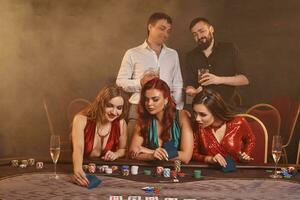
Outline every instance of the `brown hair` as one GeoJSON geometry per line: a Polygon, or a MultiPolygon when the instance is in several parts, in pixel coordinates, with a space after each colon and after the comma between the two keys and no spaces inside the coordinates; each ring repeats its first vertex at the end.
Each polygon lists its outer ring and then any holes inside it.
{"type": "Polygon", "coordinates": [[[148,28],[149,24],[154,25],[155,25],[157,21],[162,19],[167,20],[168,23],[172,25],[172,20],[170,16],[164,13],[160,12],[156,12],[152,14],[149,18],[147,24],[147,32],[149,36],[149,32],[148,28]]]}
{"type": "Polygon", "coordinates": [[[211,26],[211,24],[208,19],[207,19],[203,17],[196,17],[198,18],[194,18],[191,22],[189,27],[190,31],[197,23],[201,21],[202,22],[203,22],[209,26],[211,26]]]}
{"type": "Polygon", "coordinates": [[[144,139],[144,143],[147,144],[149,143],[148,138],[148,132],[150,125],[150,124],[152,117],[150,113],[146,110],[145,105],[145,100],[146,102],[145,95],[146,91],[150,90],[151,89],[156,89],[162,92],[163,93],[163,97],[168,99],[168,102],[165,107],[162,122],[164,125],[162,132],[161,137],[163,141],[164,142],[170,139],[170,129],[174,120],[176,111],[176,105],[173,99],[172,99],[169,86],[162,80],[158,78],[154,78],[146,83],[143,87],[141,93],[141,97],[140,102],[138,106],[138,112],[139,116],[138,123],[141,129],[141,135],[144,139]]]}
{"type": "Polygon", "coordinates": [[[123,98],[124,102],[122,113],[119,118],[123,119],[127,117],[129,107],[127,97],[125,93],[120,87],[114,86],[105,86],[105,87],[101,89],[94,101],[87,107],[84,110],[79,113],[86,116],[87,116],[88,119],[96,122],[100,122],[100,124],[104,124],[106,120],[105,115],[105,108],[110,100],[115,97],[119,96],[123,98]]]}
{"type": "Polygon", "coordinates": [[[213,90],[209,89],[204,89],[201,93],[197,94],[193,100],[192,105],[193,108],[195,104],[202,104],[206,106],[209,111],[213,114],[213,116],[223,121],[230,121],[234,116],[235,115],[230,109],[224,101],[220,94],[217,92],[213,90]]]}

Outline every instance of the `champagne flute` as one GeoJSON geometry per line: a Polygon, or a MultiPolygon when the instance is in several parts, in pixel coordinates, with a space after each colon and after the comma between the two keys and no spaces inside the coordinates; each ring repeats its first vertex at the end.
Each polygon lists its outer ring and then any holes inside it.
{"type": "Polygon", "coordinates": [[[269,177],[273,178],[282,178],[280,174],[279,176],[277,173],[277,164],[280,159],[282,152],[282,141],[281,137],[282,136],[277,135],[273,136],[272,145],[272,156],[274,160],[275,164],[275,169],[274,174],[269,177]]]}
{"type": "Polygon", "coordinates": [[[54,176],[52,176],[49,178],[58,179],[59,177],[56,172],[56,166],[60,153],[60,136],[58,135],[51,135],[50,142],[50,153],[52,160],[54,164],[54,176]]]}

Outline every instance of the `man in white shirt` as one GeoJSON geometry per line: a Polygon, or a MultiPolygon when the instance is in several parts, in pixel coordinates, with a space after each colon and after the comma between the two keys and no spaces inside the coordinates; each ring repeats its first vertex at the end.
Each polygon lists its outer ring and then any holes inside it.
{"type": "Polygon", "coordinates": [[[178,55],[176,51],[168,47],[164,44],[170,35],[172,23],[171,17],[164,13],[153,13],[149,18],[147,24],[148,36],[143,44],[134,48],[127,50],[123,58],[119,72],[117,77],[116,84],[124,89],[125,91],[133,93],[129,100],[130,104],[128,131],[130,138],[135,125],[135,122],[137,118],[137,105],[140,99],[140,94],[142,86],[148,81],[158,76],[167,83],[170,88],[171,92],[176,104],[177,109],[183,109],[182,92],[183,84],[181,72],[178,55]]]}

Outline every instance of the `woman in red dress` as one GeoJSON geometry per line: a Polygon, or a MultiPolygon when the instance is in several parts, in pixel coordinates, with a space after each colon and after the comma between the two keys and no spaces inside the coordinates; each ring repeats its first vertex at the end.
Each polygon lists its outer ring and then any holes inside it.
{"type": "Polygon", "coordinates": [[[245,119],[234,115],[228,108],[219,94],[212,90],[204,90],[195,97],[192,104],[194,115],[194,142],[193,160],[199,161],[203,161],[207,163],[214,164],[216,163],[226,168],[227,163],[224,157],[229,156],[236,162],[247,162],[252,160],[251,155],[255,145],[255,137],[249,125],[245,119]]]}
{"type": "Polygon", "coordinates": [[[127,113],[128,107],[128,102],[124,97],[122,89],[118,87],[112,86],[110,87],[106,87],[101,90],[95,100],[86,108],[74,117],[72,128],[73,162],[74,178],[77,185],[88,186],[89,183],[82,168],[83,160],[84,157],[99,157],[104,160],[111,161],[124,156],[126,152],[127,140],[127,126],[124,119],[127,113]]]}

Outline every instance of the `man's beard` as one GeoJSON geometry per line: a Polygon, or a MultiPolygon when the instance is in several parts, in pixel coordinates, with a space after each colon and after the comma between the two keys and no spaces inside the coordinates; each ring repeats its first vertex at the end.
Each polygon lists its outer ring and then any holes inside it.
{"type": "Polygon", "coordinates": [[[207,36],[209,37],[203,37],[200,39],[199,39],[197,43],[198,43],[198,47],[199,47],[201,51],[205,50],[211,45],[213,38],[212,34],[211,33],[207,36]],[[207,41],[203,42],[200,40],[202,39],[205,38],[206,40],[207,41]]]}

